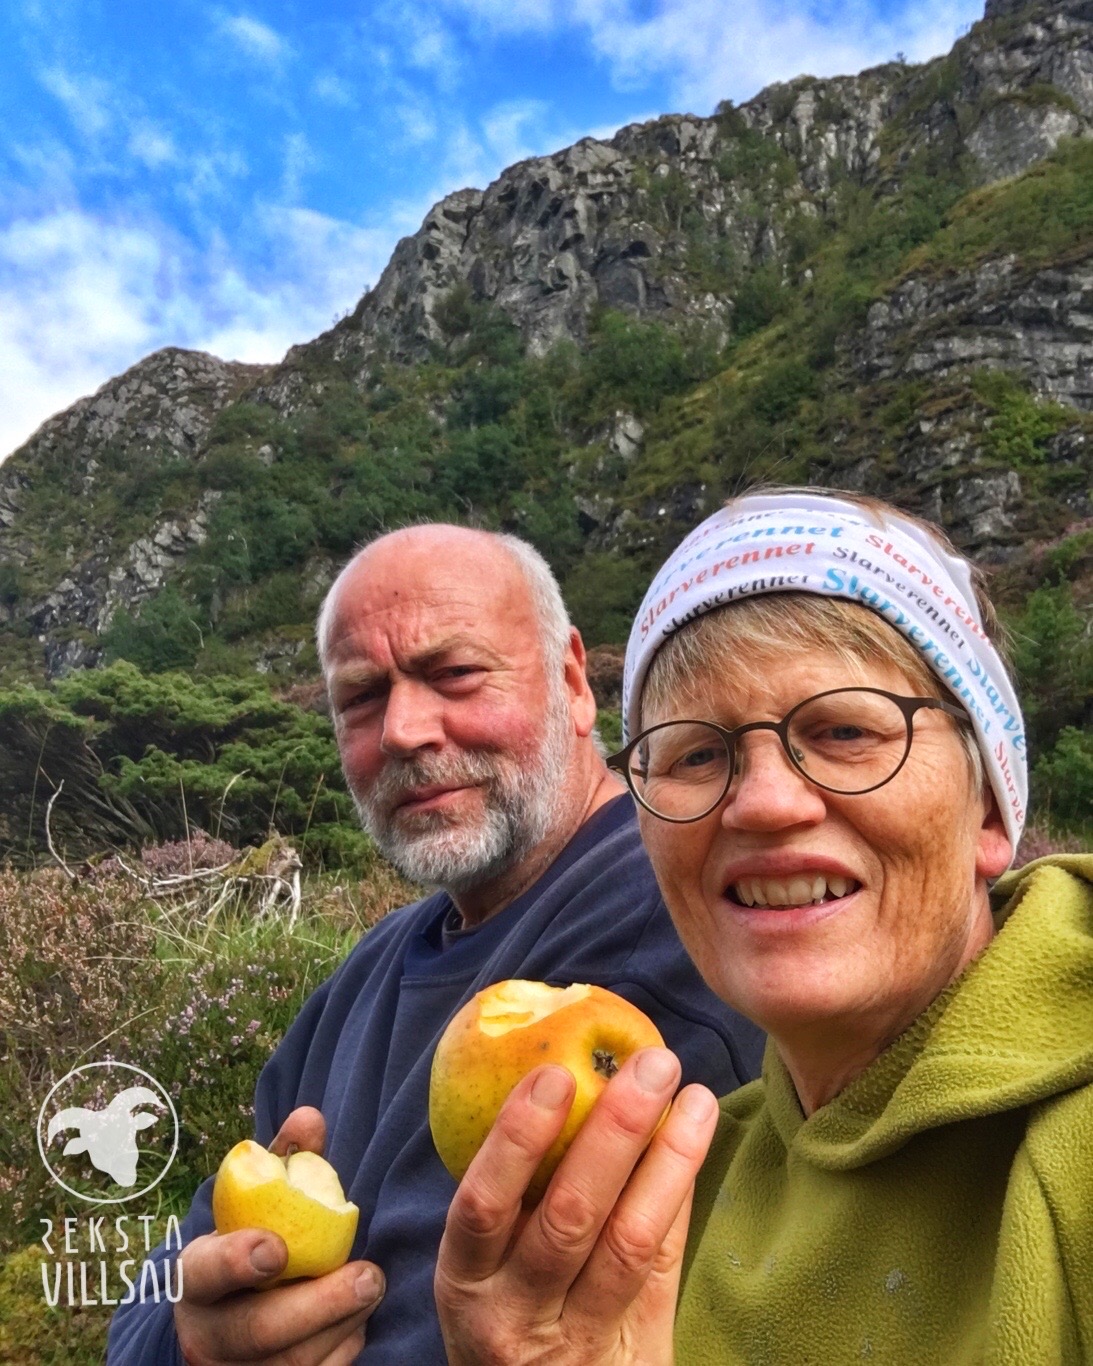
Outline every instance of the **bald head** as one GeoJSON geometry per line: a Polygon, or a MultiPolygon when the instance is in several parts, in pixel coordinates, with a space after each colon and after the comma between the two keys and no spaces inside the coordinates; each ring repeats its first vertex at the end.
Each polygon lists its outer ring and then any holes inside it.
{"type": "Polygon", "coordinates": [[[316,634],[320,665],[328,681],[331,628],[342,593],[358,591],[369,585],[393,585],[411,569],[414,581],[449,586],[454,583],[508,585],[513,593],[527,593],[545,660],[551,667],[560,664],[570,640],[571,624],[556,580],[546,560],[528,543],[515,536],[443,523],[432,523],[402,528],[383,535],[363,546],[342,569],[328,592],[317,619],[316,634]]]}

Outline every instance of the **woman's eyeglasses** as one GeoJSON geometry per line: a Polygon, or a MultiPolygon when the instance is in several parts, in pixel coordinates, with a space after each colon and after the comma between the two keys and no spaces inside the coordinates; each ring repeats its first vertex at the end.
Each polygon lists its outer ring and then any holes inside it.
{"type": "Polygon", "coordinates": [[[848,796],[870,792],[892,780],[906,762],[913,740],[913,718],[920,709],[937,709],[966,722],[967,715],[958,705],[933,698],[906,698],[873,688],[856,687],[826,691],[798,703],[779,722],[753,721],[730,730],[708,721],[672,720],[647,728],[605,762],[623,776],[636,800],[658,818],[680,823],[698,820],[712,812],[726,796],[739,763],[739,739],[752,730],[774,730],[792,766],[817,787],[848,796]]]}

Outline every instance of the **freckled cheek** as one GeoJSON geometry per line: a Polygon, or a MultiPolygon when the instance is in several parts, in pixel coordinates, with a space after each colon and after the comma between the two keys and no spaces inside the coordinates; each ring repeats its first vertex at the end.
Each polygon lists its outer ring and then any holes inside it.
{"type": "Polygon", "coordinates": [[[639,818],[642,836],[665,900],[675,919],[682,936],[700,936],[709,914],[703,889],[703,848],[687,836],[686,827],[672,827],[660,822],[653,826],[655,818],[643,815],[639,818]]]}
{"type": "Polygon", "coordinates": [[[881,917],[895,937],[893,959],[910,970],[934,963],[947,952],[950,941],[959,935],[972,889],[969,870],[972,856],[966,836],[968,818],[966,801],[953,793],[941,776],[930,794],[907,806],[907,819],[892,822],[886,840],[878,834],[874,845],[880,857],[883,882],[881,917]]]}

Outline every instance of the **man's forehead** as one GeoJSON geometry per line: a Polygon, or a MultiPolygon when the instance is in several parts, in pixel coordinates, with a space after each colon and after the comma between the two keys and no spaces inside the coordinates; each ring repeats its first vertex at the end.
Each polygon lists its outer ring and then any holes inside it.
{"type": "Polygon", "coordinates": [[[451,650],[473,648],[500,658],[538,640],[539,635],[532,598],[523,582],[484,572],[468,580],[452,579],[410,583],[355,575],[346,581],[338,596],[329,634],[328,648],[331,659],[396,656],[404,662],[416,661],[451,650]]]}
{"type": "Polygon", "coordinates": [[[472,654],[480,663],[496,665],[504,663],[505,657],[481,631],[456,630],[423,634],[409,633],[394,641],[387,636],[375,637],[367,633],[347,632],[334,639],[330,653],[340,677],[361,676],[382,672],[392,662],[403,668],[421,667],[458,654],[472,654]]]}

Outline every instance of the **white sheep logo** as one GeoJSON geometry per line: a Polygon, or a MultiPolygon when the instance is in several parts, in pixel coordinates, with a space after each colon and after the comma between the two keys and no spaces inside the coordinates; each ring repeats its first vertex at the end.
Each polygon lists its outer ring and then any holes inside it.
{"type": "Polygon", "coordinates": [[[67,1129],[79,1128],[79,1135],[68,1140],[63,1150],[64,1156],[87,1152],[94,1167],[110,1176],[116,1184],[128,1188],[135,1184],[138,1159],[137,1132],[157,1123],[160,1116],[138,1111],[139,1106],[151,1104],[163,1107],[163,1100],[146,1086],[132,1086],[117,1094],[103,1111],[81,1106],[67,1107],[53,1116],[48,1125],[47,1142],[51,1144],[56,1135],[67,1129]]]}

